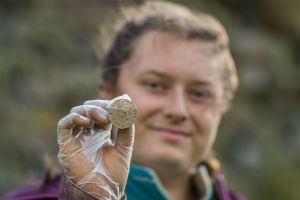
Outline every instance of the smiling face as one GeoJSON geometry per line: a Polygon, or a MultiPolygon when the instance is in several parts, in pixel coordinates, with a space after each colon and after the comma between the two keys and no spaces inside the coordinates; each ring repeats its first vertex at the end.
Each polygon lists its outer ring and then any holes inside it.
{"type": "Polygon", "coordinates": [[[155,168],[159,166],[172,166],[173,169],[185,170],[189,170],[202,160],[205,155],[209,152],[215,139],[217,129],[222,113],[223,100],[222,67],[214,51],[213,43],[199,40],[187,40],[171,34],[158,31],[148,31],[137,41],[135,49],[129,60],[122,65],[119,75],[116,87],[117,91],[115,95],[128,94],[136,105],[138,109],[138,117],[135,123],[136,130],[132,161],[134,163],[155,168]]]}

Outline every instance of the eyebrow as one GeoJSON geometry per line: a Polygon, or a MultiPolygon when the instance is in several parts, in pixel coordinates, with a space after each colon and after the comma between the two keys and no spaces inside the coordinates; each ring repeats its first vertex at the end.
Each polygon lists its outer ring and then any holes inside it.
{"type": "Polygon", "coordinates": [[[164,78],[171,78],[169,75],[163,72],[158,71],[154,70],[149,70],[142,73],[143,74],[151,74],[164,78]]]}
{"type": "MultiPolygon", "coordinates": [[[[172,79],[173,78],[169,75],[163,72],[158,71],[154,70],[149,70],[142,73],[143,74],[152,74],[158,76],[162,78],[172,79]]],[[[206,81],[193,80],[191,81],[193,85],[202,86],[211,86],[214,84],[210,83],[212,82],[206,81]]]]}
{"type": "Polygon", "coordinates": [[[212,83],[207,81],[192,81],[192,84],[201,86],[205,85],[210,86],[212,85],[212,83]]]}

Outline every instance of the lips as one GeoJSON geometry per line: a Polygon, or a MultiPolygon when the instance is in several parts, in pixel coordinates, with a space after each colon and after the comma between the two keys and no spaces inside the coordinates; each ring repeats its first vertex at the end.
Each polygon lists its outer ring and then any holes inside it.
{"type": "Polygon", "coordinates": [[[187,138],[192,136],[191,135],[189,132],[181,130],[181,129],[172,128],[166,127],[156,127],[151,129],[155,130],[153,131],[162,137],[168,140],[177,141],[181,141],[187,139],[187,138]]]}

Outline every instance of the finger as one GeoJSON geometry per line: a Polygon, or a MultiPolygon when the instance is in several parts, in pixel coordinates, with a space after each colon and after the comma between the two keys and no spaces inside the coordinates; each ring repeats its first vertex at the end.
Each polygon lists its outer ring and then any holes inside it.
{"type": "Polygon", "coordinates": [[[81,115],[77,113],[70,113],[70,114],[61,119],[58,123],[58,129],[70,129],[76,126],[88,126],[90,124],[90,120],[88,118],[81,115]]]}
{"type": "Polygon", "coordinates": [[[72,134],[72,129],[77,126],[82,126],[86,127],[90,126],[91,121],[87,118],[76,113],[71,113],[60,120],[58,123],[57,131],[58,137],[59,142],[63,142],[70,138],[72,134]]]}
{"type": "Polygon", "coordinates": [[[106,110],[108,110],[111,104],[111,101],[109,100],[88,100],[90,101],[85,101],[83,105],[92,105],[100,107],[106,110]]]}
{"type": "Polygon", "coordinates": [[[70,113],[76,113],[84,116],[91,119],[98,125],[102,126],[102,128],[105,128],[106,124],[107,126],[109,122],[108,117],[108,112],[104,109],[103,108],[92,105],[83,105],[81,106],[77,106],[71,109],[70,113]]]}
{"type": "Polygon", "coordinates": [[[117,135],[115,143],[115,147],[118,152],[125,158],[125,160],[129,162],[131,158],[132,148],[134,142],[134,138],[135,128],[133,124],[130,128],[122,129],[118,129],[117,135]]]}

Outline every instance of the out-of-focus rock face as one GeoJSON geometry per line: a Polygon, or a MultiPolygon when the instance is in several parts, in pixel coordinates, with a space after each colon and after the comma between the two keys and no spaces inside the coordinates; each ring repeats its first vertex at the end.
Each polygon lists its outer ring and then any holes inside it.
{"type": "MultiPolygon", "coordinates": [[[[73,0],[30,0],[2,0],[0,4],[0,105],[1,112],[0,119],[1,126],[0,149],[0,195],[32,180],[43,173],[43,154],[50,154],[56,164],[57,145],[56,140],[56,126],[59,119],[69,112],[70,108],[88,99],[97,99],[98,71],[99,64],[98,57],[102,50],[97,46],[102,43],[97,40],[99,27],[110,23],[118,8],[125,1],[73,0]]],[[[276,200],[298,198],[299,163],[298,157],[299,149],[299,61],[299,1],[295,0],[286,1],[264,0],[245,1],[229,0],[195,1],[194,0],[179,1],[188,7],[210,13],[218,18],[225,26],[229,33],[232,51],[240,79],[240,86],[231,110],[225,115],[221,125],[215,147],[222,164],[230,186],[252,199],[271,199],[276,200]]],[[[125,4],[136,4],[141,1],[131,0],[125,4]]]]}

